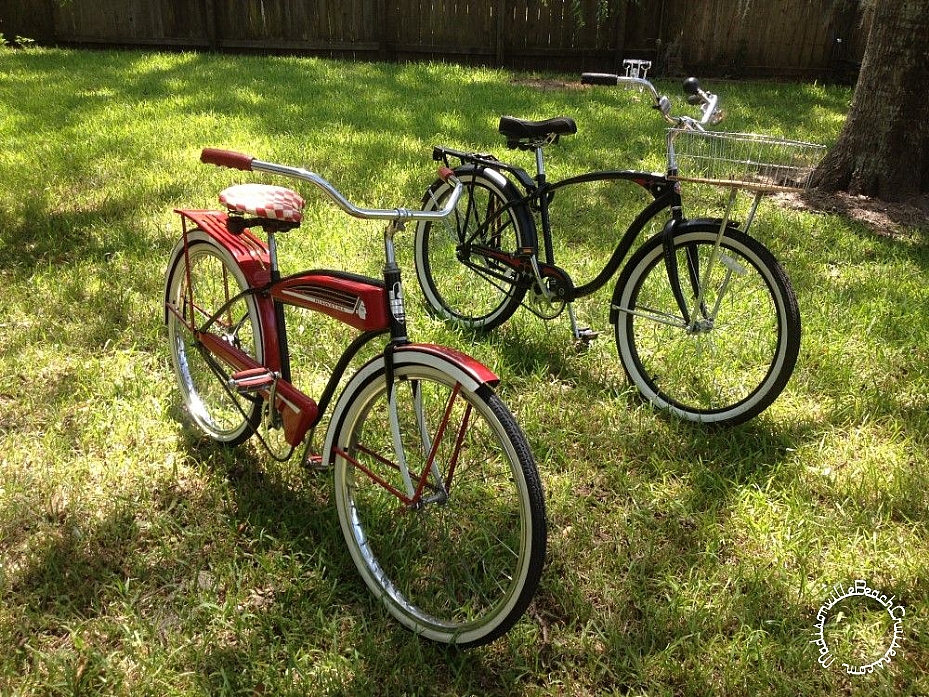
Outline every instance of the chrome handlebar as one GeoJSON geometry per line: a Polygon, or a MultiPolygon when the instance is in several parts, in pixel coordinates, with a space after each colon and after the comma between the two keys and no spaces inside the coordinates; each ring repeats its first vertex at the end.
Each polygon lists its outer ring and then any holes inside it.
{"type": "Polygon", "coordinates": [[[581,84],[635,87],[647,91],[653,99],[653,107],[659,111],[664,119],[674,127],[702,130],[706,124],[717,123],[722,119],[722,115],[718,110],[718,96],[701,89],[696,78],[688,78],[684,84],[684,90],[688,95],[688,102],[700,107],[702,116],[699,120],[686,116],[675,116],[671,114],[671,100],[665,95],[661,95],[650,81],[643,77],[628,75],[624,76],[606,73],[582,73],[581,84]]]}
{"type": "Polygon", "coordinates": [[[405,208],[383,209],[358,207],[351,202],[329,182],[318,174],[307,169],[283,165],[259,160],[251,156],[233,151],[211,148],[204,148],[201,153],[201,161],[208,164],[248,171],[260,171],[309,182],[320,189],[341,209],[350,216],[361,219],[401,222],[409,220],[443,220],[455,209],[463,192],[464,185],[454,174],[450,168],[442,166],[439,170],[439,177],[452,184],[454,188],[444,207],[434,211],[413,210],[405,208]]]}

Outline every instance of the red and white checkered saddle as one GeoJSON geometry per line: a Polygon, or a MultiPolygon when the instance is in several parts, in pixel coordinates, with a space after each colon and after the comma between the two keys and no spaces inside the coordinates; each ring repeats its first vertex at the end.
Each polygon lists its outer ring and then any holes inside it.
{"type": "Polygon", "coordinates": [[[241,212],[268,219],[299,224],[302,219],[302,211],[305,204],[304,199],[295,192],[289,189],[277,186],[252,183],[230,186],[222,191],[219,196],[220,201],[231,211],[241,212]]]}

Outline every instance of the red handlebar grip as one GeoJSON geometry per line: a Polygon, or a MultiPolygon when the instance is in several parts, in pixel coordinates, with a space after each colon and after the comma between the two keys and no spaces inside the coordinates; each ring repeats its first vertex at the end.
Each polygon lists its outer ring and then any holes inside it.
{"type": "Polygon", "coordinates": [[[248,171],[252,171],[252,163],[254,157],[233,151],[213,148],[203,148],[201,154],[201,162],[218,166],[231,168],[248,171]]]}
{"type": "Polygon", "coordinates": [[[448,181],[449,177],[454,177],[454,171],[450,168],[446,166],[441,166],[438,171],[438,176],[444,181],[448,181]]]}

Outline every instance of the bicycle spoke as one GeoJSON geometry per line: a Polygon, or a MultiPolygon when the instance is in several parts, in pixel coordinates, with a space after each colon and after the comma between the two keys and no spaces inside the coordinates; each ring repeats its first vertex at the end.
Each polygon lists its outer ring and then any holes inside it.
{"type": "Polygon", "coordinates": [[[612,308],[616,310],[623,315],[629,315],[653,321],[662,324],[686,330],[687,324],[680,316],[654,308],[643,306],[633,309],[612,304],[612,308]]]}
{"type": "Polygon", "coordinates": [[[745,276],[748,273],[746,269],[729,256],[724,254],[720,254],[720,261],[727,269],[723,282],[720,284],[713,310],[710,314],[709,319],[715,320],[718,315],[720,307],[724,299],[728,292],[733,275],[745,276]]]}

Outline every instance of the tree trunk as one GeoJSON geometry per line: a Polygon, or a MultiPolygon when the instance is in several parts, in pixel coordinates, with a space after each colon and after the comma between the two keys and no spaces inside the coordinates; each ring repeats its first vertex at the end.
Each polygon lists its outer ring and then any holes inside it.
{"type": "Polygon", "coordinates": [[[843,191],[877,197],[890,201],[901,201],[929,191],[929,47],[929,0],[876,0],[872,25],[848,118],[837,142],[814,173],[812,184],[827,191],[843,191]]]}

